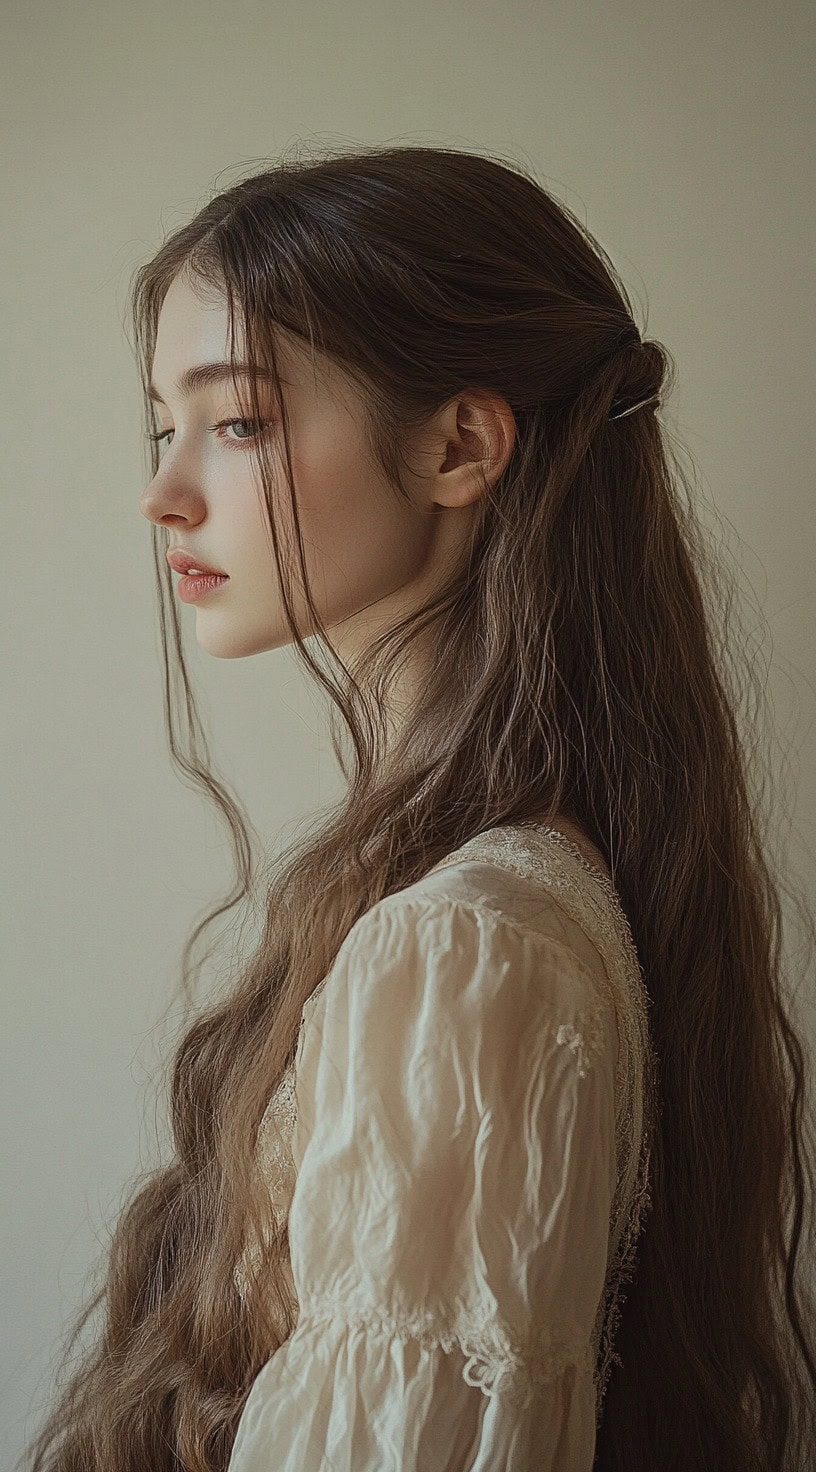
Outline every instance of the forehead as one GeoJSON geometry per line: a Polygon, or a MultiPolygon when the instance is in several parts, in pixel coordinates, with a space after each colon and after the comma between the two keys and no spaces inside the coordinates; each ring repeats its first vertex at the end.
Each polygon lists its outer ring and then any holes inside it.
{"type": "MultiPolygon", "coordinates": [[[[171,398],[187,398],[220,382],[229,382],[232,374],[229,358],[229,324],[227,297],[214,287],[192,286],[185,277],[179,276],[172,282],[165,295],[159,315],[149,391],[151,400],[164,404],[171,398]]],[[[313,354],[310,345],[276,325],[274,329],[275,350],[282,378],[287,381],[308,370],[322,382],[332,366],[316,348],[313,354]]],[[[244,327],[239,311],[235,323],[235,356],[238,364],[245,364],[246,356],[244,327]]],[[[262,378],[268,376],[259,368],[255,368],[262,378]]]]}
{"type": "MultiPolygon", "coordinates": [[[[167,291],[160,310],[152,368],[151,397],[162,401],[172,392],[175,396],[177,383],[186,370],[197,365],[222,362],[228,359],[228,313],[226,297],[211,288],[205,300],[201,287],[195,290],[182,275],[173,281],[167,291]]],[[[237,337],[236,344],[241,357],[243,344],[237,337]]],[[[241,325],[236,322],[236,334],[241,325]]],[[[188,384],[188,391],[195,385],[188,384]]]]}

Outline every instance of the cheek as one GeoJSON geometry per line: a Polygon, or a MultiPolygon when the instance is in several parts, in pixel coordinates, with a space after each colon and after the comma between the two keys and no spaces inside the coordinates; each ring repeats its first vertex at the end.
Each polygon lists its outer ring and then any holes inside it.
{"type": "MultiPolygon", "coordinates": [[[[331,618],[339,618],[381,598],[412,580],[421,569],[431,540],[430,522],[400,500],[377,474],[357,438],[350,437],[349,423],[342,417],[306,436],[307,444],[292,446],[298,511],[308,575],[317,606],[331,618]]],[[[288,491],[284,485],[283,500],[288,513],[288,491]]],[[[292,552],[297,566],[297,549],[292,552]]]]}
{"type": "MultiPolygon", "coordinates": [[[[265,566],[274,561],[272,533],[269,526],[270,515],[259,471],[248,465],[241,466],[222,488],[220,499],[221,511],[229,538],[241,551],[241,555],[259,566],[265,566]]],[[[291,543],[286,528],[291,526],[291,513],[288,489],[279,483],[280,471],[274,465],[271,489],[271,514],[275,532],[284,547],[291,543]]]]}
{"type": "Polygon", "coordinates": [[[423,566],[427,544],[427,530],[421,518],[393,498],[384,486],[362,486],[359,481],[346,485],[344,493],[327,496],[322,507],[300,512],[308,572],[316,597],[319,592],[331,616],[338,617],[379,600],[414,579],[423,566]]]}

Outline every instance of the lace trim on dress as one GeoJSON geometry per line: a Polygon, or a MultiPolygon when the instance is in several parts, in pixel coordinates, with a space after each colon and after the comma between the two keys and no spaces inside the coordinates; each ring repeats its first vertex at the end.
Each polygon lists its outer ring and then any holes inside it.
{"type": "Polygon", "coordinates": [[[378,1333],[386,1337],[416,1342],[424,1349],[439,1349],[447,1354],[457,1348],[466,1358],[462,1378],[488,1396],[499,1396],[520,1409],[528,1406],[541,1388],[560,1376],[572,1364],[591,1374],[593,1362],[583,1334],[557,1335],[547,1328],[534,1332],[514,1332],[506,1324],[496,1322],[495,1310],[486,1310],[482,1316],[471,1314],[453,1319],[430,1308],[410,1315],[388,1313],[376,1306],[349,1311],[348,1305],[328,1294],[304,1304],[297,1325],[315,1327],[331,1324],[378,1333]]]}
{"type": "MultiPolygon", "coordinates": [[[[648,1026],[649,999],[629,923],[614,884],[584,857],[577,845],[557,829],[535,824],[496,828],[474,837],[427,871],[485,858],[522,876],[541,880],[568,916],[591,938],[603,961],[608,990],[614,1004],[619,1041],[616,1081],[616,1186],[611,1210],[607,1270],[588,1356],[596,1391],[596,1428],[600,1428],[604,1396],[613,1364],[622,1364],[614,1349],[625,1283],[632,1281],[638,1237],[651,1204],[650,1167],[656,1116],[656,1060],[648,1026]]],[[[259,1128],[258,1156],[270,1193],[271,1211],[279,1223],[286,1218],[296,1177],[291,1150],[296,1116],[293,1064],[288,1068],[270,1101],[259,1128]]],[[[487,1389],[501,1356],[509,1358],[506,1340],[498,1356],[491,1336],[496,1334],[495,1322],[453,1336],[469,1356],[469,1371],[480,1378],[468,1381],[487,1389]]],[[[601,1040],[602,1016],[600,1008],[582,1020],[580,1029],[569,1023],[558,1026],[557,1040],[574,1050],[579,1076],[585,1076],[601,1040]]],[[[560,1361],[544,1333],[544,1350],[540,1335],[533,1362],[546,1368],[560,1361]]],[[[241,1262],[258,1260],[258,1243],[249,1243],[241,1262]]],[[[239,1290],[246,1294],[246,1278],[240,1263],[234,1271],[239,1290]]],[[[581,1361],[579,1347],[572,1345],[566,1363],[581,1361]]],[[[414,1335],[415,1327],[392,1325],[392,1332],[414,1335]]],[[[516,1383],[520,1374],[515,1350],[510,1356],[516,1383]]],[[[327,982],[326,976],[308,999],[312,1003],[327,982]]]]}
{"type": "MultiPolygon", "coordinates": [[[[295,1090],[296,1072],[294,1065],[290,1065],[283,1075],[265,1110],[258,1132],[256,1156],[263,1180],[268,1189],[270,1213],[279,1227],[286,1221],[296,1176],[292,1148],[292,1143],[297,1114],[295,1090]]],[[[245,1301],[249,1292],[248,1268],[257,1266],[261,1253],[257,1240],[249,1240],[234,1270],[234,1279],[240,1295],[245,1301]]]]}

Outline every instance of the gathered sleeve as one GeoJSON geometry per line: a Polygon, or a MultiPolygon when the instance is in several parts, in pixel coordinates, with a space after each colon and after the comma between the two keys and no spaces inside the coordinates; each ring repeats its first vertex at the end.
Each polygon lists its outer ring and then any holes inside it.
{"type": "Polygon", "coordinates": [[[296,1063],[297,1116],[292,1146],[297,1176],[289,1214],[290,1265],[299,1304],[297,1326],[254,1380],[240,1420],[228,1472],[530,1472],[591,1472],[596,1438],[593,1333],[605,1277],[615,1175],[615,1016],[597,976],[564,944],[486,907],[438,897],[390,897],[373,907],[348,934],[321,992],[307,1004],[296,1063]]]}

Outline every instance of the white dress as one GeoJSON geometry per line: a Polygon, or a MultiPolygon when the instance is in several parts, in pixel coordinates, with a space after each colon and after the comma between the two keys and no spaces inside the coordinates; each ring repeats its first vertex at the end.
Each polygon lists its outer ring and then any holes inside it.
{"type": "Polygon", "coordinates": [[[296,1059],[264,1114],[257,1150],[275,1216],[288,1215],[291,1279],[299,1308],[296,1327],[254,1380],[239,1423],[227,1472],[554,1472],[590,1472],[625,1281],[631,1278],[637,1239],[648,1204],[655,1061],[648,1028],[648,998],[628,923],[612,884],[559,831],[518,825],[479,834],[410,886],[374,905],[350,930],[331,969],[305,1006],[296,1059]]]}

